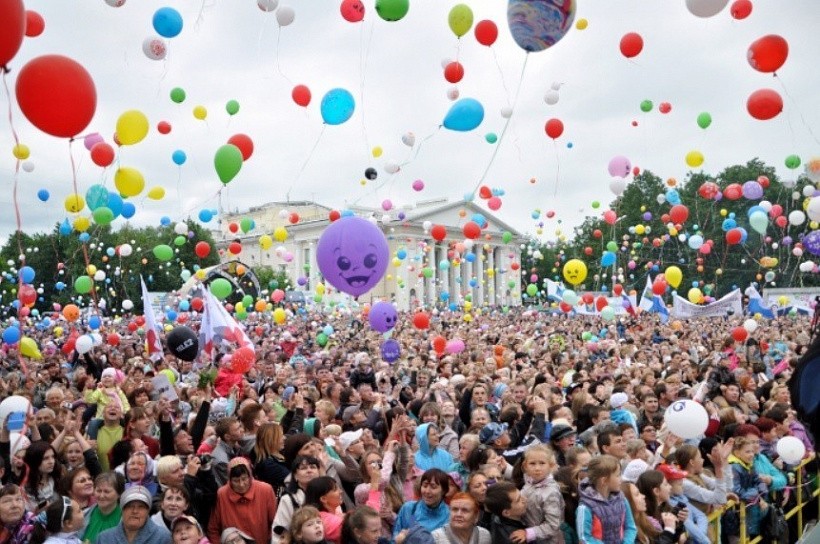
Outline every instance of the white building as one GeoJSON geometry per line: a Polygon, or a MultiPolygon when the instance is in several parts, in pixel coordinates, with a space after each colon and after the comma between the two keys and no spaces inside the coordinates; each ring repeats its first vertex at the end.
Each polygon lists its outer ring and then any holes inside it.
{"type": "MultiPolygon", "coordinates": [[[[452,202],[442,199],[418,203],[401,211],[354,207],[348,208],[358,215],[376,218],[388,241],[392,262],[380,283],[369,292],[358,298],[360,303],[388,300],[394,302],[399,310],[406,310],[420,306],[446,305],[471,300],[474,307],[519,305],[521,300],[520,233],[485,210],[472,203],[452,202]],[[488,221],[479,240],[465,240],[461,227],[475,215],[480,214],[488,221]],[[430,235],[430,225],[444,225],[447,230],[447,239],[437,243],[430,235]],[[513,237],[507,244],[502,240],[506,231],[513,237]],[[473,262],[468,262],[467,252],[474,254],[473,262]],[[441,296],[445,291],[448,295],[447,301],[441,296]]],[[[295,284],[301,278],[299,288],[311,294],[322,279],[316,261],[316,243],[328,223],[331,209],[314,202],[300,201],[296,202],[272,202],[241,212],[223,213],[219,224],[220,230],[213,233],[224,262],[235,258],[226,249],[230,243],[239,240],[243,247],[238,259],[252,267],[264,265],[285,271],[295,284]],[[288,239],[265,250],[259,243],[260,235],[272,235],[276,227],[286,227],[288,239]],[[255,221],[255,229],[246,233],[229,231],[230,223],[239,224],[244,217],[255,221]],[[292,225],[289,219],[291,213],[299,214],[299,221],[292,225]],[[289,252],[292,256],[290,263],[283,259],[289,252]]]]}

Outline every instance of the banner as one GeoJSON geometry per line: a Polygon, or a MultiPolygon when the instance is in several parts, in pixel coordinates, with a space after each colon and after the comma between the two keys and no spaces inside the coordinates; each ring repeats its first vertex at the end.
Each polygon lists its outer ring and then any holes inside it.
{"type": "Polygon", "coordinates": [[[693,304],[678,295],[674,295],[673,307],[671,313],[671,318],[681,319],[685,319],[705,317],[721,317],[725,316],[731,312],[735,315],[739,316],[743,314],[741,291],[738,288],[716,301],[705,305],[699,305],[693,304]]]}
{"type": "Polygon", "coordinates": [[[647,273],[646,285],[642,293],[639,305],[638,306],[641,310],[646,311],[650,311],[653,306],[653,297],[654,295],[651,288],[651,279],[647,273]]]}
{"type": "Polygon", "coordinates": [[[200,328],[199,343],[200,351],[212,357],[214,348],[218,348],[224,345],[235,344],[239,347],[248,347],[255,352],[255,347],[245,332],[243,327],[233,318],[219,301],[205,288],[203,292],[204,306],[200,328]]]}
{"type": "Polygon", "coordinates": [[[142,276],[140,276],[141,281],[143,308],[144,306],[145,330],[145,336],[149,358],[154,361],[162,359],[163,355],[163,351],[159,335],[159,330],[154,313],[153,300],[148,291],[142,276]]]}
{"type": "MultiPolygon", "coordinates": [[[[611,306],[615,312],[615,315],[622,315],[629,314],[634,315],[634,308],[630,314],[630,311],[625,307],[628,303],[633,309],[635,305],[635,295],[626,296],[625,294],[621,296],[616,296],[606,297],[609,306],[611,306]]],[[[600,313],[597,309],[595,303],[588,305],[580,303],[573,308],[576,313],[582,315],[599,315],[600,313]]],[[[596,301],[599,296],[595,296],[596,301]]]]}

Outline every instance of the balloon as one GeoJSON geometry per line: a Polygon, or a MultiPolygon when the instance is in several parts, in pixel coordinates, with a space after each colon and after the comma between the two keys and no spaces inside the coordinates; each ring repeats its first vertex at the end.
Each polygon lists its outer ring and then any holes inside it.
{"type": "MultiPolygon", "coordinates": [[[[97,99],[95,85],[88,72],[80,64],[69,58],[59,55],[44,55],[29,61],[19,72],[15,88],[18,105],[27,119],[40,130],[53,136],[69,138],[78,135],[87,127],[95,113],[97,99]]],[[[7,31],[4,22],[3,35],[7,31]]]]}
{"type": "Polygon", "coordinates": [[[703,112],[698,115],[697,119],[697,123],[700,128],[705,129],[709,127],[712,123],[712,119],[711,115],[707,112],[703,112]]]}
{"type": "Polygon", "coordinates": [[[613,321],[616,315],[614,308],[608,305],[600,310],[601,318],[605,321],[613,321]]]}
{"type": "Polygon", "coordinates": [[[738,20],[742,20],[746,18],[751,14],[753,7],[751,0],[735,0],[732,4],[730,9],[732,17],[738,20]]]}
{"type": "Polygon", "coordinates": [[[802,460],[806,452],[805,444],[796,436],[784,436],[777,441],[776,450],[781,459],[786,463],[790,465],[796,465],[802,460]]]}
{"type": "Polygon", "coordinates": [[[288,26],[294,22],[295,18],[295,11],[292,7],[283,5],[276,12],[277,23],[282,27],[288,26]]]}
{"type": "Polygon", "coordinates": [[[766,35],[753,42],[749,47],[747,54],[747,59],[750,65],[756,70],[765,73],[773,73],[781,67],[785,62],[788,56],[789,47],[787,41],[779,35],[766,35]]]}
{"type": "Polygon", "coordinates": [[[664,414],[664,420],[665,424],[671,433],[686,440],[696,438],[703,435],[709,423],[709,416],[705,409],[702,405],[692,400],[685,399],[673,402],[666,410],[664,414]]]}
{"type": "Polygon", "coordinates": [[[21,334],[20,330],[17,326],[13,326],[4,330],[2,336],[3,341],[7,344],[15,344],[20,341],[21,334]]]}
{"type": "Polygon", "coordinates": [[[497,39],[498,35],[498,27],[492,20],[482,20],[474,27],[474,32],[476,39],[480,44],[488,47],[493,45],[497,39]]]}
{"type": "Polygon", "coordinates": [[[703,298],[703,292],[698,288],[693,287],[688,290],[687,297],[691,303],[696,304],[700,303],[703,298]]]}
{"type": "Polygon", "coordinates": [[[93,347],[93,338],[89,335],[82,335],[76,339],[75,346],[75,350],[81,355],[82,355],[90,351],[93,347]]]}
{"type": "Polygon", "coordinates": [[[741,190],[744,197],[750,200],[758,200],[762,198],[765,191],[758,181],[746,181],[742,186],[741,190]]]}
{"type": "Polygon", "coordinates": [[[33,359],[42,359],[42,355],[38,346],[36,342],[31,338],[27,337],[23,337],[20,341],[20,353],[24,356],[33,359]]]}
{"type": "Polygon", "coordinates": [[[444,72],[445,79],[450,83],[454,84],[459,82],[463,79],[464,75],[464,68],[462,64],[458,62],[451,62],[445,67],[444,72]]]}
{"type": "Polygon", "coordinates": [[[678,224],[685,223],[689,215],[689,211],[687,207],[679,204],[674,206],[670,210],[669,215],[672,222],[678,224]]]}
{"type": "Polygon", "coordinates": [[[306,108],[309,104],[312,96],[310,90],[307,86],[303,85],[296,85],[293,89],[291,95],[294,102],[298,105],[306,108]]]}
{"type": "Polygon", "coordinates": [[[643,40],[640,34],[633,32],[625,34],[621,39],[620,44],[620,52],[627,58],[634,58],[643,50],[643,40]]]}
{"type": "Polygon", "coordinates": [[[159,9],[154,13],[152,21],[154,29],[161,37],[172,38],[178,35],[182,31],[183,25],[183,21],[182,17],[178,11],[170,7],[164,7],[159,9]]]}
{"type": "MultiPolygon", "coordinates": [[[[0,421],[6,421],[7,418],[11,419],[8,415],[15,413],[20,413],[27,414],[32,412],[33,408],[28,398],[17,395],[13,395],[4,399],[0,404],[0,421]]],[[[19,428],[13,429],[11,427],[11,420],[10,425],[9,430],[22,430],[23,426],[22,422],[19,423],[19,428]]]]}
{"type": "Polygon", "coordinates": [[[391,303],[380,301],[372,305],[368,317],[371,328],[381,333],[386,333],[395,327],[398,322],[398,315],[395,307],[391,303]]]}
{"type": "Polygon", "coordinates": [[[682,280],[683,276],[682,272],[680,268],[676,266],[668,266],[664,272],[667,283],[673,287],[673,288],[677,288],[680,284],[682,280]]]}
{"type": "Polygon", "coordinates": [[[644,100],[640,103],[640,107],[641,111],[646,112],[644,113],[651,111],[653,108],[653,102],[649,100],[644,100]]]}
{"type": "Polygon", "coordinates": [[[705,18],[711,17],[723,10],[728,3],[728,0],[686,0],[687,9],[694,15],[698,17],[705,18]]]}
{"type": "Polygon", "coordinates": [[[152,60],[161,60],[165,58],[167,54],[167,46],[164,40],[158,37],[150,36],[143,41],[142,48],[146,57],[152,60]]]}
{"type": "Polygon", "coordinates": [[[748,337],[748,332],[745,328],[741,327],[736,327],[732,330],[731,334],[734,340],[738,342],[744,342],[748,337]]]}
{"type": "Polygon", "coordinates": [[[257,0],[257,5],[259,9],[265,12],[272,12],[276,10],[278,6],[278,0],[257,0]]]}
{"type": "Polygon", "coordinates": [[[91,150],[91,159],[97,166],[106,167],[113,163],[115,156],[115,152],[111,145],[104,142],[95,143],[91,150]]]}
{"type": "Polygon", "coordinates": [[[689,167],[694,168],[701,166],[704,161],[704,156],[700,151],[694,150],[689,152],[688,152],[685,158],[685,162],[689,167]]]}
{"type": "Polygon", "coordinates": [[[135,214],[136,208],[134,204],[130,202],[123,202],[121,214],[123,218],[129,219],[135,214]]]}
{"type": "Polygon", "coordinates": [[[160,186],[155,186],[150,189],[147,193],[147,197],[152,200],[160,200],[164,197],[166,192],[164,188],[160,186]]]}
{"type": "Polygon", "coordinates": [[[230,115],[232,116],[239,112],[240,107],[239,103],[235,100],[229,100],[226,104],[226,112],[230,115]]]}
{"type": "Polygon", "coordinates": [[[42,16],[38,13],[34,11],[29,10],[25,12],[26,21],[25,24],[25,35],[28,37],[36,37],[42,34],[45,26],[45,22],[42,16]]]}
{"type": "Polygon", "coordinates": [[[752,117],[759,120],[768,120],[777,116],[783,110],[783,102],[782,98],[778,92],[772,89],[761,89],[752,93],[747,100],[747,110],[752,117]]]}
{"type": "Polygon", "coordinates": [[[480,102],[471,98],[462,98],[453,104],[444,119],[443,124],[444,127],[451,130],[464,132],[473,130],[480,125],[484,118],[484,109],[480,102]]]}
{"type": "Polygon", "coordinates": [[[116,129],[117,137],[121,145],[132,145],[140,142],[147,136],[149,129],[149,123],[147,117],[141,112],[137,110],[130,110],[120,115],[116,125],[116,129]]]}
{"type": "Polygon", "coordinates": [[[92,216],[96,224],[101,225],[107,225],[111,223],[115,218],[113,213],[111,209],[106,206],[97,208],[93,211],[92,216]]]}
{"type": "Polygon", "coordinates": [[[48,201],[50,197],[50,192],[45,189],[40,189],[37,194],[39,201],[40,199],[43,203],[44,202],[48,201]]]}
{"type": "Polygon", "coordinates": [[[530,52],[536,52],[544,50],[554,45],[564,37],[571,27],[574,20],[576,9],[576,0],[569,0],[558,2],[551,0],[510,0],[508,4],[507,13],[508,24],[514,40],[524,50],[530,52]]]}
{"type": "Polygon", "coordinates": [[[322,233],[317,244],[317,262],[322,275],[338,290],[356,297],[369,291],[382,279],[389,261],[389,251],[387,241],[379,228],[368,220],[354,216],[343,218],[330,224],[322,233]]]}
{"type": "Polygon", "coordinates": [[[341,14],[346,21],[353,23],[362,21],[365,14],[365,8],[361,0],[343,0],[340,8],[341,14]]]}
{"type": "Polygon", "coordinates": [[[198,105],[193,108],[193,116],[198,120],[202,120],[206,119],[207,115],[207,110],[204,106],[198,105]]]}
{"type": "Polygon", "coordinates": [[[215,278],[210,284],[210,290],[213,295],[219,300],[223,300],[229,296],[233,291],[233,287],[231,283],[227,279],[223,278],[215,278]]]}
{"type": "Polygon", "coordinates": [[[225,144],[218,149],[214,158],[214,165],[221,182],[226,185],[238,174],[242,167],[243,157],[241,150],[235,144],[225,144]]]}
{"type": "Polygon", "coordinates": [[[377,13],[384,21],[393,22],[401,20],[409,11],[409,0],[376,0],[375,7],[377,13]]]}
{"type": "Polygon", "coordinates": [[[473,22],[473,13],[470,7],[465,4],[458,4],[452,7],[448,16],[448,25],[457,38],[464,36],[471,29],[473,22]]]}
{"type": "Polygon", "coordinates": [[[129,167],[121,167],[116,171],[114,176],[115,186],[119,193],[125,197],[132,197],[138,195],[144,190],[145,182],[141,173],[136,169],[129,167]]]}
{"type": "Polygon", "coordinates": [[[172,89],[170,93],[170,97],[172,101],[178,104],[183,102],[186,97],[186,92],[181,88],[177,87],[172,89]]]}
{"type": "Polygon", "coordinates": [[[76,194],[72,194],[65,198],[64,205],[65,209],[70,213],[77,213],[82,210],[85,206],[85,202],[82,196],[76,194]]]}
{"type": "Polygon", "coordinates": [[[169,349],[174,356],[184,361],[192,361],[197,357],[199,345],[197,334],[189,328],[184,326],[176,326],[167,336],[166,340],[169,349]]]}
{"type": "Polygon", "coordinates": [[[421,330],[425,330],[429,328],[430,324],[430,318],[428,314],[424,312],[416,312],[413,317],[413,323],[414,327],[421,330]]]}
{"type": "Polygon", "coordinates": [[[587,276],[587,267],[580,259],[571,259],[564,264],[563,269],[563,276],[571,285],[578,285],[584,282],[587,276]]]}
{"type": "Polygon", "coordinates": [[[236,146],[240,151],[242,156],[242,160],[245,161],[249,159],[253,153],[254,149],[254,144],[250,137],[242,133],[241,132],[230,137],[227,143],[236,146]]]}
{"type": "Polygon", "coordinates": [[[169,246],[164,244],[159,244],[153,248],[152,252],[157,259],[164,262],[170,261],[173,257],[174,253],[173,249],[169,246]]]}
{"type": "Polygon", "coordinates": [[[8,63],[13,59],[21,46],[25,34],[27,30],[27,13],[22,0],[7,0],[0,3],[0,21],[2,21],[2,32],[0,32],[0,68],[5,68],[8,63]]]}
{"type": "Polygon", "coordinates": [[[389,363],[391,363],[399,359],[401,351],[399,342],[392,338],[384,341],[380,348],[381,355],[383,360],[389,363]]]}
{"type": "Polygon", "coordinates": [[[623,178],[628,177],[632,168],[630,160],[623,156],[615,156],[609,162],[608,167],[608,171],[611,176],[623,178]]]}
{"type": "Polygon", "coordinates": [[[564,126],[561,120],[554,118],[547,120],[545,127],[545,131],[548,136],[553,139],[560,137],[564,130],[564,126]]]}
{"type": "Polygon", "coordinates": [[[338,125],[347,121],[353,114],[355,107],[355,101],[351,93],[345,89],[340,88],[336,88],[327,92],[322,99],[320,109],[322,117],[325,123],[329,125],[338,125]]]}

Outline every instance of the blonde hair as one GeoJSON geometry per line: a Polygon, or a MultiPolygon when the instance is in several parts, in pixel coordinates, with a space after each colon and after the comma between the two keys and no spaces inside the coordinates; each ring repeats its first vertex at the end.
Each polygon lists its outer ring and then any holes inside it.
{"type": "Polygon", "coordinates": [[[749,445],[753,445],[757,442],[757,438],[753,439],[745,436],[739,436],[734,438],[734,442],[732,450],[734,452],[739,452],[745,447],[749,445]]]}
{"type": "Polygon", "coordinates": [[[156,464],[157,482],[162,483],[165,477],[182,465],[180,458],[175,455],[167,455],[159,458],[156,464]]]}
{"type": "Polygon", "coordinates": [[[600,479],[608,478],[613,474],[617,472],[620,473],[620,463],[616,457],[605,454],[593,457],[588,466],[588,477],[593,486],[597,484],[600,479]]]}
{"type": "Polygon", "coordinates": [[[309,521],[316,518],[321,519],[320,514],[318,509],[312,506],[306,505],[295,511],[292,515],[290,527],[290,542],[294,543],[302,541],[298,537],[302,530],[302,527],[309,521]]]}
{"type": "Polygon", "coordinates": [[[323,428],[325,435],[330,436],[334,436],[339,437],[342,432],[342,427],[337,424],[331,424],[324,427],[323,428]]]}
{"type": "Polygon", "coordinates": [[[548,462],[555,463],[556,461],[556,457],[554,451],[549,447],[543,444],[536,444],[529,447],[524,451],[523,458],[523,466],[525,466],[532,454],[536,453],[540,453],[544,454],[547,458],[548,462]]]}

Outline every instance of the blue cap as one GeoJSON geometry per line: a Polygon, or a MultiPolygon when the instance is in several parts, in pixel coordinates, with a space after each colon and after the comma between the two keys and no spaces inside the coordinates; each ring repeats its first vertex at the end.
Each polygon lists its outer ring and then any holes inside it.
{"type": "Polygon", "coordinates": [[[479,436],[481,444],[487,445],[498,439],[500,437],[507,431],[508,425],[504,423],[491,422],[484,426],[480,431],[479,436]]]}

